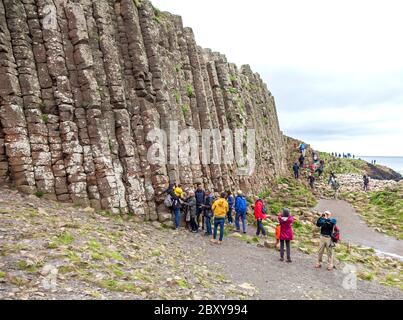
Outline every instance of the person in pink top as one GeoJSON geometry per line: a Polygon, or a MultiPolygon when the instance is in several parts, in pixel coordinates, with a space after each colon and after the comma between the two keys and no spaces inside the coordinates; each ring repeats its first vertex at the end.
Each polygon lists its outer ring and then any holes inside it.
{"type": "Polygon", "coordinates": [[[284,261],[284,256],[285,246],[286,246],[287,260],[288,264],[292,262],[291,257],[290,247],[290,243],[293,239],[293,232],[292,225],[294,221],[294,219],[291,214],[289,209],[285,208],[284,208],[282,213],[279,214],[278,219],[278,220],[280,224],[280,261],[284,261]]]}

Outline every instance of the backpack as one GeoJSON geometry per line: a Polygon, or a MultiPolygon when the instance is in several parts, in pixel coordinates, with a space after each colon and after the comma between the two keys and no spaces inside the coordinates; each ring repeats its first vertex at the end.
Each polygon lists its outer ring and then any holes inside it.
{"type": "Polygon", "coordinates": [[[171,208],[173,205],[173,200],[171,195],[169,194],[168,194],[165,199],[164,201],[164,205],[168,208],[171,208]]]}
{"type": "Polygon", "coordinates": [[[338,243],[340,240],[340,230],[335,224],[333,231],[332,236],[331,234],[331,238],[333,242],[334,243],[338,243]]]}
{"type": "Polygon", "coordinates": [[[241,212],[246,212],[247,210],[247,203],[245,198],[243,197],[239,197],[237,198],[241,200],[237,200],[241,202],[239,202],[239,207],[237,209],[241,212]]]}

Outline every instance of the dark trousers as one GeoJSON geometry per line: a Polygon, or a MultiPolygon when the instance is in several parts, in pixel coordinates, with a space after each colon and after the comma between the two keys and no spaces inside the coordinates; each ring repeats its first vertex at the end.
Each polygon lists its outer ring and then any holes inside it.
{"type": "Polygon", "coordinates": [[[263,235],[266,236],[266,231],[263,225],[262,220],[258,220],[257,223],[257,228],[256,235],[259,236],[260,234],[261,231],[263,235]]]}
{"type": "Polygon", "coordinates": [[[201,224],[202,226],[203,231],[204,229],[204,219],[203,210],[204,212],[203,208],[200,208],[198,204],[196,211],[197,218],[196,216],[197,227],[200,228],[201,224]]]}
{"type": "Polygon", "coordinates": [[[218,226],[220,226],[220,241],[222,241],[224,236],[224,230],[225,222],[225,218],[215,218],[214,221],[214,237],[215,241],[217,237],[218,226]]]}
{"type": "Polygon", "coordinates": [[[233,223],[232,210],[234,209],[230,208],[229,209],[229,210],[227,214],[228,222],[229,223],[233,223]]]}
{"type": "Polygon", "coordinates": [[[298,171],[294,171],[294,175],[295,179],[299,179],[299,172],[298,171]]]}
{"type": "Polygon", "coordinates": [[[287,260],[291,260],[290,251],[290,241],[288,240],[280,240],[280,255],[282,259],[284,259],[284,255],[285,247],[286,245],[287,260]]]}
{"type": "Polygon", "coordinates": [[[212,235],[211,222],[211,217],[205,216],[207,217],[203,217],[205,221],[206,231],[206,235],[210,235],[208,236],[212,235]]]}
{"type": "Polygon", "coordinates": [[[196,220],[196,216],[191,216],[190,223],[191,231],[195,232],[198,231],[198,225],[196,220]]]}

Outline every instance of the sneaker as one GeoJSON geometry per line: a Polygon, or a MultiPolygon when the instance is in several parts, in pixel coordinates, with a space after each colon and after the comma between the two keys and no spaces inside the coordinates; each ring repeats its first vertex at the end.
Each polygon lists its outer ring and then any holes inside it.
{"type": "Polygon", "coordinates": [[[289,259],[288,258],[287,263],[292,263],[292,261],[293,260],[289,259]]]}
{"type": "Polygon", "coordinates": [[[279,260],[280,262],[284,262],[284,258],[280,258],[279,260]]]}
{"type": "Polygon", "coordinates": [[[318,264],[315,265],[316,270],[317,269],[319,269],[323,266],[322,265],[318,263],[318,264]]]}

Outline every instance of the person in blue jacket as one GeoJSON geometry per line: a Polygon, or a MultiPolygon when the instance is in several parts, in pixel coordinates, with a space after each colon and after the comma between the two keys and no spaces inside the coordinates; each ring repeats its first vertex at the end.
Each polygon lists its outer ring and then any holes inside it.
{"type": "Polygon", "coordinates": [[[242,190],[238,191],[237,196],[235,199],[235,213],[236,211],[235,222],[236,229],[239,233],[240,231],[240,219],[242,220],[243,232],[245,235],[246,233],[246,222],[247,206],[247,202],[245,197],[244,196],[242,190]]]}
{"type": "Polygon", "coordinates": [[[306,147],[305,143],[302,142],[299,146],[299,149],[302,155],[305,157],[306,151],[306,147]]]}
{"type": "Polygon", "coordinates": [[[233,196],[231,192],[229,191],[228,190],[226,201],[227,199],[229,209],[227,214],[228,224],[232,225],[233,224],[233,220],[232,213],[234,209],[234,207],[235,201],[233,196]]]}

